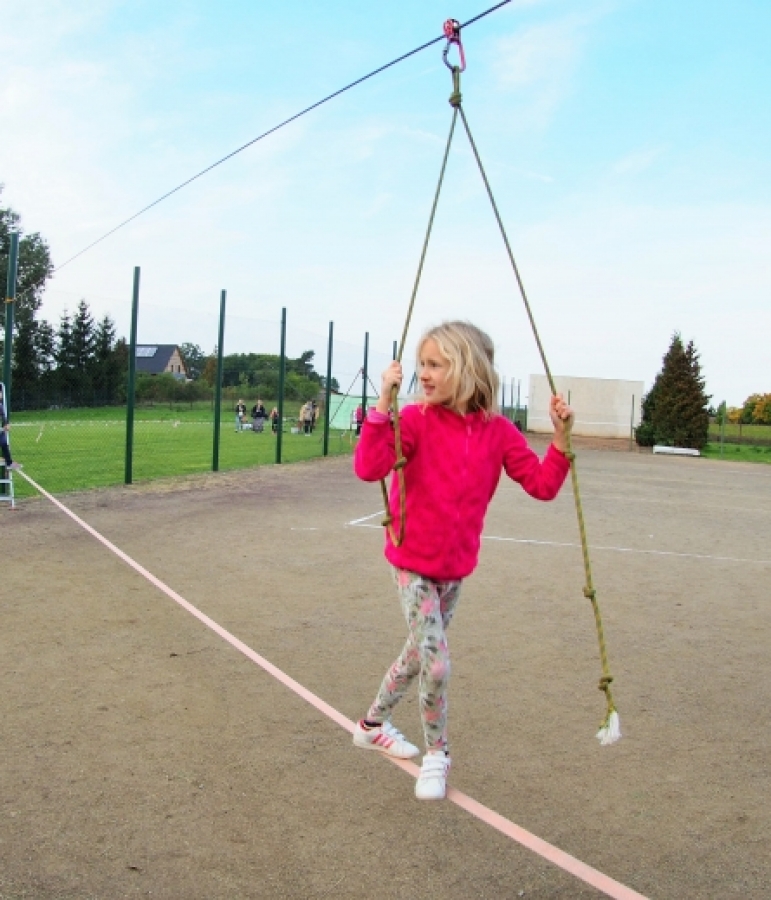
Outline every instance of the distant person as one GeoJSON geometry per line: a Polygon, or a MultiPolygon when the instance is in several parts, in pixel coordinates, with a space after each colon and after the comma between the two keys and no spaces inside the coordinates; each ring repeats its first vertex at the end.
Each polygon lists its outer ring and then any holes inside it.
{"type": "Polygon", "coordinates": [[[269,416],[271,424],[271,429],[273,434],[277,434],[279,425],[279,412],[277,408],[273,407],[271,411],[269,416]]]}
{"type": "Polygon", "coordinates": [[[319,417],[319,408],[317,403],[315,399],[311,401],[311,433],[313,433],[315,427],[319,417]]]}
{"type": "Polygon", "coordinates": [[[13,461],[11,454],[8,436],[10,425],[6,414],[5,399],[1,388],[0,391],[0,449],[4,462],[6,468],[10,470],[18,470],[22,468],[20,464],[13,461]]]}
{"type": "Polygon", "coordinates": [[[354,421],[356,437],[360,435],[362,427],[364,414],[363,413],[363,408],[361,404],[359,404],[356,409],[354,413],[354,421]]]}
{"type": "Polygon", "coordinates": [[[235,409],[236,418],[235,425],[235,429],[237,432],[242,430],[246,414],[246,407],[242,399],[239,399],[235,409]]]}
{"type": "Polygon", "coordinates": [[[314,412],[312,403],[309,399],[303,406],[301,410],[300,417],[304,434],[309,436],[312,432],[314,417],[314,412]]]}
{"type": "Polygon", "coordinates": [[[262,401],[259,398],[251,411],[251,417],[253,421],[253,430],[258,433],[262,433],[264,429],[264,423],[268,416],[262,401]]]}

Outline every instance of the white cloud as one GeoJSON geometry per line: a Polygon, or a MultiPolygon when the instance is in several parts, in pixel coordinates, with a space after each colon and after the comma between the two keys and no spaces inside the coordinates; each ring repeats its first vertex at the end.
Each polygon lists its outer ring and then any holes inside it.
{"type": "Polygon", "coordinates": [[[665,153],[667,148],[663,146],[657,146],[655,147],[647,147],[638,149],[627,154],[618,160],[612,165],[611,170],[613,174],[622,176],[639,174],[651,168],[658,159],[665,153]]]}
{"type": "Polygon", "coordinates": [[[584,57],[591,26],[613,8],[612,4],[603,3],[590,6],[577,13],[571,13],[552,20],[526,26],[496,42],[493,47],[495,58],[493,68],[500,90],[518,95],[521,99],[525,116],[521,121],[521,126],[542,128],[549,124],[555,111],[572,91],[572,83],[584,57]]]}

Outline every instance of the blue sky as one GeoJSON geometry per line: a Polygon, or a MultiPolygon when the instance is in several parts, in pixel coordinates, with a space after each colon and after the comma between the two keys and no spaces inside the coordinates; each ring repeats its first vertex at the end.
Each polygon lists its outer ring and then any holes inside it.
{"type": "MultiPolygon", "coordinates": [[[[654,0],[518,0],[469,28],[464,36],[469,66],[463,78],[464,106],[492,182],[554,374],[652,381],[675,329],[700,349],[709,393],[738,405],[750,392],[771,390],[768,343],[771,326],[771,116],[769,112],[771,3],[661,2],[654,0]]],[[[220,288],[228,289],[227,351],[276,351],[281,306],[287,306],[291,353],[314,347],[321,363],[330,319],[339,341],[335,369],[343,385],[356,370],[364,332],[369,331],[376,372],[401,331],[450,119],[449,81],[438,44],[328,104],[229,161],[64,268],[48,287],[43,314],[53,320],[84,297],[99,316],[109,312],[127,333],[133,265],[142,265],[141,341],[215,343],[220,288]]],[[[34,1],[3,5],[0,84],[0,173],[5,200],[22,214],[25,227],[48,238],[57,265],[167,190],[301,108],[437,34],[448,14],[465,21],[492,4],[457,0],[452,8],[436,2],[241,3],[34,1]]],[[[461,134],[457,136],[411,333],[447,317],[470,318],[494,334],[503,376],[525,379],[541,367],[478,174],[461,134]]]]}

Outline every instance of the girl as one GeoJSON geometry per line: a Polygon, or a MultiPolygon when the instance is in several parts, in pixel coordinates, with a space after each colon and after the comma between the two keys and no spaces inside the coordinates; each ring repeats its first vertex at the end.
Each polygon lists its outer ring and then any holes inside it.
{"type": "MultiPolygon", "coordinates": [[[[419,684],[419,700],[426,750],[415,791],[419,800],[444,798],[450,762],[447,735],[447,687],[450,669],[446,632],[457,604],[462,580],[476,568],[485,513],[503,470],[530,495],[545,502],[556,497],[569,471],[566,433],[574,413],[559,395],[551,399],[550,415],[556,434],[542,462],[513,424],[497,412],[498,378],[493,365],[494,350],[490,337],[469,323],[452,321],[426,331],[418,345],[418,364],[422,397],[417,404],[405,407],[400,418],[406,490],[406,526],[403,542],[397,548],[386,531],[385,555],[392,566],[394,579],[410,633],[400,655],[386,673],[374,702],[354,730],[354,745],[401,758],[410,758],[421,752],[389,722],[392,711],[417,675],[419,684]]],[[[392,387],[402,385],[402,366],[395,360],[382,375],[381,398],[365,419],[354,459],[355,473],[365,482],[386,478],[396,462],[394,433],[388,414],[392,387]]],[[[398,522],[399,500],[397,477],[392,478],[388,513],[398,522]]]]}

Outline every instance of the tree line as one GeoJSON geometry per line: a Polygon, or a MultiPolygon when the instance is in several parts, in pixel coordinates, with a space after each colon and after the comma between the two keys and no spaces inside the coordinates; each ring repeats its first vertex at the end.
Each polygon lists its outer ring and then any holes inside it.
{"type": "MultiPolygon", "coordinates": [[[[12,231],[20,231],[20,238],[11,371],[13,409],[121,405],[127,401],[129,349],[127,339],[117,336],[115,322],[108,314],[96,322],[85,298],[79,302],[74,313],[64,312],[55,325],[40,317],[44,288],[54,269],[48,244],[39,233],[24,234],[18,213],[0,204],[0,279],[6,284],[12,231]]],[[[180,348],[190,381],[181,381],[170,375],[137,375],[135,395],[138,402],[189,402],[211,399],[216,379],[217,351],[206,355],[196,343],[181,343],[180,348]]],[[[223,387],[273,400],[278,397],[280,355],[248,353],[224,355],[223,360],[223,387]]],[[[324,386],[324,379],[313,367],[314,351],[308,350],[296,359],[285,359],[285,398],[303,401],[314,398],[324,386]]],[[[2,304],[0,323],[5,326],[6,304],[2,304]]],[[[2,363],[3,345],[0,341],[0,368],[2,363]]],[[[337,383],[333,378],[332,388],[337,390],[337,383]]]]}
{"type": "Polygon", "coordinates": [[[660,445],[701,449],[707,444],[710,419],[722,424],[723,416],[730,423],[771,425],[771,394],[753,394],[746,399],[742,407],[715,408],[710,405],[711,396],[706,394],[699,355],[692,341],[685,344],[679,333],[674,333],[670,346],[662,361],[662,368],[649,392],[642,398],[642,422],[636,430],[636,442],[642,446],[660,445]]]}
{"type": "MultiPolygon", "coordinates": [[[[764,394],[752,394],[746,399],[741,407],[728,407],[725,412],[727,421],[733,424],[746,424],[771,425],[771,393],[764,394]]],[[[719,420],[723,417],[719,416],[719,420]]]]}

